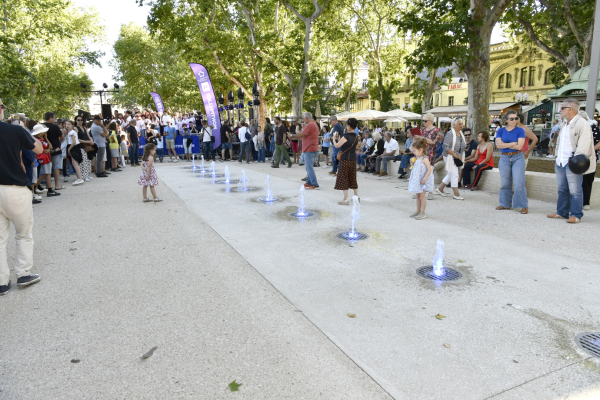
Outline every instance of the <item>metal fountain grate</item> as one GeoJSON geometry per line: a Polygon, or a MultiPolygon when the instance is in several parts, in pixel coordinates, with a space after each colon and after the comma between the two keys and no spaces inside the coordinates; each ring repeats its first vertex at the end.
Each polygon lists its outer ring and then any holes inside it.
{"type": "Polygon", "coordinates": [[[314,215],[314,213],[310,212],[305,212],[305,214],[303,215],[298,215],[298,213],[297,212],[289,214],[294,217],[301,218],[305,218],[310,217],[314,215]]]}
{"type": "Polygon", "coordinates": [[[600,358],[600,332],[593,332],[591,333],[583,333],[576,336],[575,339],[576,343],[587,353],[600,358]]]}
{"type": "Polygon", "coordinates": [[[268,200],[265,198],[259,198],[258,200],[262,202],[269,203],[271,203],[279,200],[278,198],[274,197],[272,198],[274,199],[268,200]]]}
{"type": "Polygon", "coordinates": [[[420,267],[417,271],[416,271],[418,275],[424,278],[433,280],[438,281],[451,281],[460,279],[463,275],[461,273],[455,270],[450,268],[444,267],[445,272],[443,276],[438,276],[433,273],[433,266],[420,267]]]}
{"type": "Polygon", "coordinates": [[[341,239],[353,241],[362,240],[368,239],[369,235],[364,233],[358,232],[354,232],[358,235],[355,237],[350,237],[350,232],[345,232],[337,234],[339,235],[336,236],[341,239]]]}

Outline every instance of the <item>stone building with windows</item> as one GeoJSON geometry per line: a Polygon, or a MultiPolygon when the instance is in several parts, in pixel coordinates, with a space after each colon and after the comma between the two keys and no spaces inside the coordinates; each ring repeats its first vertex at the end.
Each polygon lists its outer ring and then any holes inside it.
{"type": "MultiPolygon", "coordinates": [[[[553,65],[548,54],[532,44],[504,42],[490,45],[490,77],[489,82],[490,104],[502,104],[523,102],[531,104],[540,103],[546,99],[546,93],[555,89],[549,78],[548,71],[553,65]]],[[[432,107],[466,106],[468,99],[468,77],[453,66],[452,81],[436,87],[431,100],[432,107]]],[[[393,97],[393,101],[396,108],[413,109],[415,101],[411,94],[411,82],[410,77],[406,77],[404,82],[393,97]]],[[[361,90],[357,96],[357,101],[351,105],[351,111],[359,111],[367,109],[379,109],[379,101],[369,97],[364,78],[361,84],[361,90]]],[[[442,68],[438,72],[439,78],[447,69],[442,68]]],[[[364,63],[360,65],[365,70],[369,65],[364,63]]],[[[426,79],[428,73],[424,73],[421,78],[426,79]]]]}

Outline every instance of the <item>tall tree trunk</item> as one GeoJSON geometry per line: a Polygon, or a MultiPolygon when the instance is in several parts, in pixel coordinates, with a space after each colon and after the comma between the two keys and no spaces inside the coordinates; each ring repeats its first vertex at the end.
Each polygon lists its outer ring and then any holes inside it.
{"type": "Polygon", "coordinates": [[[480,46],[472,46],[473,50],[473,54],[467,64],[466,72],[468,76],[468,105],[466,126],[472,129],[473,132],[486,131],[489,129],[489,100],[490,50],[491,29],[487,29],[483,26],[480,30],[480,38],[482,42],[480,46]]]}
{"type": "Polygon", "coordinates": [[[350,55],[349,63],[350,67],[350,79],[348,85],[348,94],[347,94],[344,106],[345,111],[350,111],[350,102],[352,93],[352,89],[354,82],[354,56],[350,55]]]}
{"type": "Polygon", "coordinates": [[[436,76],[438,69],[434,67],[429,73],[430,77],[428,85],[425,91],[424,97],[422,101],[422,112],[425,113],[433,107],[432,103],[432,99],[433,93],[435,89],[436,80],[436,76]]]}

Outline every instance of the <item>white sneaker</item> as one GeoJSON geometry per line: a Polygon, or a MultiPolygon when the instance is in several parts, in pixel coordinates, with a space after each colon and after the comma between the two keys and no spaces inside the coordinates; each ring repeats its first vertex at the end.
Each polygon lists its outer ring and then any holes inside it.
{"type": "Polygon", "coordinates": [[[174,159],[173,162],[179,162],[179,159],[174,159]]]}
{"type": "Polygon", "coordinates": [[[40,201],[42,200],[42,196],[41,196],[37,194],[33,194],[33,199],[40,201]]]}
{"type": "Polygon", "coordinates": [[[171,158],[167,161],[169,162],[173,162],[173,159],[171,158]]]}
{"type": "Polygon", "coordinates": [[[437,187],[434,192],[434,193],[443,197],[446,197],[447,195],[439,190],[437,187]]]}
{"type": "Polygon", "coordinates": [[[77,179],[77,180],[73,182],[74,187],[76,185],[84,184],[82,183],[86,182],[82,179],[77,179]]]}
{"type": "Polygon", "coordinates": [[[89,178],[85,178],[84,181],[84,182],[88,182],[92,179],[88,177],[89,178]]]}
{"type": "Polygon", "coordinates": [[[465,199],[461,196],[453,196],[453,199],[458,200],[463,200],[465,199]]]}
{"type": "Polygon", "coordinates": [[[591,209],[590,205],[584,205],[583,208],[584,211],[590,211],[591,209]]]}

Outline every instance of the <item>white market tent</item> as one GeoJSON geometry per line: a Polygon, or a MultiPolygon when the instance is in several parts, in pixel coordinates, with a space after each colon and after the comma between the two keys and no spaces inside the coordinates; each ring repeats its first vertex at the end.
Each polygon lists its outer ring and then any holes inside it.
{"type": "Polygon", "coordinates": [[[423,115],[400,109],[390,111],[386,113],[409,120],[421,119],[423,115]]]}
{"type": "Polygon", "coordinates": [[[354,118],[361,121],[380,120],[384,120],[393,117],[390,113],[386,113],[374,110],[364,110],[357,112],[348,114],[343,116],[338,115],[338,119],[344,121],[350,118],[354,118]]]}
{"type": "Polygon", "coordinates": [[[392,117],[382,121],[385,123],[403,122],[409,122],[405,119],[400,117],[392,117]]]}

